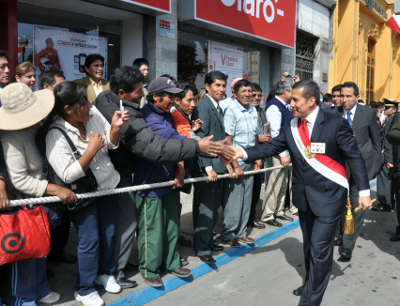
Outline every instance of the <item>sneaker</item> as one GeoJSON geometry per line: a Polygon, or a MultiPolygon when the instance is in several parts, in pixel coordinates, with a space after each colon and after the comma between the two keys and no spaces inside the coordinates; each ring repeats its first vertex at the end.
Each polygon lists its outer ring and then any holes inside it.
{"type": "Polygon", "coordinates": [[[60,300],[60,294],[59,294],[55,292],[51,292],[51,293],[41,299],[37,300],[36,302],[47,304],[51,304],[56,302],[60,300]]]}
{"type": "Polygon", "coordinates": [[[122,291],[121,287],[120,286],[117,282],[114,276],[104,275],[100,275],[96,277],[95,282],[96,284],[101,285],[102,285],[107,292],[112,293],[118,293],[122,291]]]}
{"type": "Polygon", "coordinates": [[[101,306],[105,305],[105,303],[99,295],[97,291],[95,291],[88,295],[82,296],[81,296],[76,292],[75,291],[74,296],[76,300],[81,302],[86,306],[101,306]]]}

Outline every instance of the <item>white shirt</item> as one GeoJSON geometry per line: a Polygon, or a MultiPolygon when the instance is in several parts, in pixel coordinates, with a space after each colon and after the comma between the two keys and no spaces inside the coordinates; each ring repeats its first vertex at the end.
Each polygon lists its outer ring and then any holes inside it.
{"type": "Polygon", "coordinates": [[[348,120],[349,112],[352,120],[352,121],[354,120],[354,116],[356,111],[357,106],[357,102],[353,107],[352,109],[348,110],[343,109],[343,113],[342,115],[344,119],[348,120]]]}
{"type": "MultiPolygon", "coordinates": [[[[311,140],[311,137],[317,116],[320,108],[318,106],[314,111],[309,114],[305,119],[307,119],[307,125],[309,132],[309,136],[311,140]]],[[[369,189],[367,190],[363,190],[359,191],[359,197],[366,196],[370,196],[370,191],[369,189]]],[[[247,160],[248,158],[248,156],[245,150],[242,150],[244,155],[243,160],[247,160]]],[[[301,119],[304,120],[304,118],[301,119]]],[[[352,111],[354,108],[353,106],[353,108],[352,111]]]]}
{"type": "Polygon", "coordinates": [[[221,101],[220,101],[219,105],[221,109],[223,115],[224,113],[225,115],[225,111],[228,106],[234,101],[235,101],[235,99],[231,99],[234,97],[230,97],[225,99],[221,101]]]}
{"type": "MultiPolygon", "coordinates": [[[[83,140],[79,130],[61,117],[57,117],[55,121],[50,127],[55,126],[59,127],[67,133],[82,156],[87,149],[90,138],[90,132],[96,133],[97,131],[104,138],[107,145],[97,152],[94,158],[90,164],[90,167],[98,183],[98,190],[104,190],[116,188],[120,180],[120,174],[115,170],[107,151],[118,148],[118,145],[114,145],[110,139],[110,124],[97,109],[94,105],[89,112],[90,120],[85,124],[86,132],[86,140],[83,140]]],[[[59,130],[55,129],[50,129],[46,137],[46,155],[49,162],[58,176],[66,183],[69,184],[86,175],[78,160],[75,160],[70,147],[67,141],[59,130]]]]}
{"type": "MultiPolygon", "coordinates": [[[[282,117],[282,115],[279,109],[276,105],[272,105],[267,109],[266,113],[266,117],[268,122],[270,122],[271,126],[271,137],[273,138],[277,137],[280,133],[282,117]]],[[[289,105],[277,96],[275,96],[276,99],[283,104],[284,107],[288,109],[290,108],[289,105]]],[[[286,156],[286,152],[281,152],[279,155],[281,158],[285,156],[286,156]]]]}
{"type": "MultiPolygon", "coordinates": [[[[213,104],[216,109],[218,109],[218,105],[219,105],[217,101],[207,94],[205,95],[208,97],[209,97],[213,104]]],[[[207,172],[213,170],[213,167],[211,166],[207,166],[206,168],[205,166],[205,171],[207,172]]],[[[221,108],[221,113],[223,113],[222,110],[221,108]]]]}
{"type": "Polygon", "coordinates": [[[103,89],[101,85],[101,80],[97,83],[94,81],[89,77],[89,81],[90,80],[95,92],[96,96],[97,97],[103,90],[103,89]]]}
{"type": "Polygon", "coordinates": [[[379,119],[382,126],[384,122],[385,121],[387,116],[385,115],[384,111],[382,111],[379,119]]]}

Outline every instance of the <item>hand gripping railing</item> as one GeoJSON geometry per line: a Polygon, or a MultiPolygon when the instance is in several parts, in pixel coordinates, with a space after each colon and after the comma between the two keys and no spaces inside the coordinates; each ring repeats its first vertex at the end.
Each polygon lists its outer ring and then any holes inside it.
{"type": "MultiPolygon", "coordinates": [[[[119,188],[108,190],[98,191],[81,194],[76,194],[78,199],[83,199],[124,193],[131,192],[135,192],[141,190],[153,189],[158,188],[172,186],[174,182],[172,181],[163,182],[150,184],[143,184],[143,185],[119,188]]],[[[47,196],[49,197],[32,198],[15,200],[11,200],[9,203],[10,208],[11,207],[28,205],[37,204],[41,204],[58,202],[62,201],[59,197],[55,196],[47,196]]],[[[244,172],[245,176],[253,175],[261,173],[267,172],[284,168],[284,166],[274,166],[276,167],[264,168],[266,169],[248,171],[244,172]]],[[[187,179],[184,180],[185,184],[190,183],[195,183],[203,181],[210,181],[208,176],[203,177],[199,177],[187,179]]],[[[225,174],[221,175],[217,175],[218,179],[223,179],[230,178],[229,174],[225,174]]],[[[292,165],[290,163],[289,167],[292,165]]]]}

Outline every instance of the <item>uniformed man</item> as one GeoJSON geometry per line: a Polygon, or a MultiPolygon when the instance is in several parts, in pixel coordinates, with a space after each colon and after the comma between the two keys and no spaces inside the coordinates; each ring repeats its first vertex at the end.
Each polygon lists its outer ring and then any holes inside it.
{"type": "Polygon", "coordinates": [[[390,176],[391,168],[395,167],[394,166],[393,155],[393,145],[389,143],[387,139],[387,135],[394,122],[394,118],[397,111],[399,102],[394,101],[390,99],[384,99],[385,114],[386,118],[382,126],[381,131],[380,137],[381,145],[381,162],[382,160],[381,168],[378,174],[377,179],[377,185],[378,205],[372,208],[373,211],[384,212],[390,212],[392,208],[392,204],[391,206],[394,191],[392,187],[392,182],[390,176]]]}

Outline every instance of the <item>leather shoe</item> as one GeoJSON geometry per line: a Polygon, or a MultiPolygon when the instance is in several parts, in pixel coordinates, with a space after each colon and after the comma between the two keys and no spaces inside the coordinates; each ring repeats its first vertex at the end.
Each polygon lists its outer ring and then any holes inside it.
{"type": "Polygon", "coordinates": [[[174,275],[181,278],[186,278],[190,276],[191,274],[191,270],[183,267],[181,267],[176,270],[171,272],[174,275]]]}
{"type": "Polygon", "coordinates": [[[128,262],[123,270],[124,271],[138,271],[139,267],[139,265],[135,265],[129,262],[128,262]]]}
{"type": "Polygon", "coordinates": [[[343,242],[342,243],[342,238],[337,238],[336,240],[335,238],[334,245],[335,246],[342,246],[343,242]]]}
{"type": "Polygon", "coordinates": [[[391,212],[391,207],[387,205],[382,204],[378,204],[378,206],[374,207],[371,209],[372,211],[381,212],[391,212]]]}
{"type": "Polygon", "coordinates": [[[198,256],[201,261],[208,264],[212,264],[216,263],[216,262],[212,255],[208,254],[209,255],[199,256],[198,256]]]}
{"type": "Polygon", "coordinates": [[[394,234],[396,235],[393,235],[390,239],[390,241],[395,242],[396,242],[400,241],[400,235],[394,234]]]}
{"type": "Polygon", "coordinates": [[[254,244],[254,239],[247,236],[247,234],[246,234],[241,238],[239,238],[239,241],[243,243],[250,244],[254,244]]]}
{"type": "Polygon", "coordinates": [[[260,229],[264,229],[266,226],[265,225],[255,221],[253,222],[249,222],[247,223],[247,227],[250,227],[260,229]]]}
{"type": "Polygon", "coordinates": [[[292,221],[295,219],[293,218],[292,218],[284,214],[277,217],[277,218],[287,221],[292,221]]]}
{"type": "Polygon", "coordinates": [[[64,251],[62,251],[57,254],[52,255],[48,256],[48,260],[54,262],[58,262],[70,264],[73,264],[77,262],[77,257],[70,254],[68,254],[64,251]]]}
{"type": "Polygon", "coordinates": [[[155,276],[157,277],[148,278],[144,278],[145,282],[149,285],[153,287],[162,287],[163,285],[162,281],[160,276],[155,276]]]}
{"type": "Polygon", "coordinates": [[[283,226],[282,223],[278,222],[276,219],[272,219],[267,221],[264,223],[268,223],[267,224],[272,226],[281,227],[283,226]]]}
{"type": "Polygon", "coordinates": [[[136,281],[132,281],[126,278],[127,277],[124,277],[117,279],[117,281],[118,284],[122,289],[133,288],[137,286],[139,286],[138,285],[136,281]]]}
{"type": "Polygon", "coordinates": [[[227,244],[231,247],[234,248],[238,248],[242,245],[238,242],[237,238],[233,238],[235,239],[230,239],[224,242],[227,244]]]}
{"type": "Polygon", "coordinates": [[[218,245],[214,244],[213,244],[210,249],[212,250],[210,251],[218,252],[223,250],[223,246],[218,245]]]}
{"type": "Polygon", "coordinates": [[[297,288],[298,289],[293,290],[293,294],[296,296],[301,296],[304,288],[304,286],[301,286],[297,288]]]}
{"type": "Polygon", "coordinates": [[[349,259],[353,258],[352,257],[352,251],[350,249],[346,248],[344,248],[339,254],[343,257],[349,259]]]}

